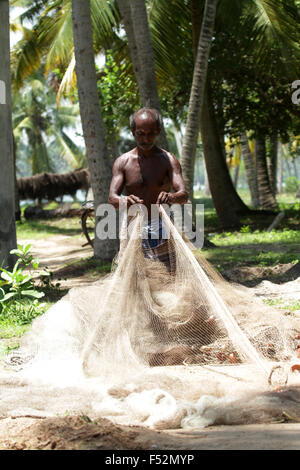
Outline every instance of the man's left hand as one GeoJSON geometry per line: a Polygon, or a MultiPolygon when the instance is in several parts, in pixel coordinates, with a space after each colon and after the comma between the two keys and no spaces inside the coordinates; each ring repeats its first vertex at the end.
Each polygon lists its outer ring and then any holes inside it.
{"type": "Polygon", "coordinates": [[[156,202],[158,204],[167,204],[171,203],[171,197],[172,197],[170,193],[162,191],[159,195],[156,202]]]}

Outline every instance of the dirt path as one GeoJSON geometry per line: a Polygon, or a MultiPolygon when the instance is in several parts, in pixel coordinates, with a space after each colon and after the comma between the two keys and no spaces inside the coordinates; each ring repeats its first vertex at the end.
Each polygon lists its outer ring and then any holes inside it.
{"type": "MultiPolygon", "coordinates": [[[[60,235],[57,235],[43,239],[21,239],[17,241],[22,245],[28,243],[32,245],[31,251],[34,257],[40,260],[40,268],[48,267],[49,271],[55,273],[60,272],[63,277],[64,275],[63,268],[66,266],[89,257],[93,256],[93,249],[88,245],[83,247],[84,241],[82,238],[60,235]]],[[[96,280],[90,277],[82,274],[81,270],[69,269],[68,278],[60,280],[61,287],[65,289],[85,285],[96,280]]]]}
{"type": "Polygon", "coordinates": [[[300,450],[300,424],[296,423],[263,424],[236,426],[215,426],[194,430],[185,430],[155,431],[139,427],[117,426],[105,419],[99,419],[94,422],[88,422],[87,417],[71,416],[63,417],[38,419],[22,417],[13,419],[9,418],[0,420],[0,450],[83,450],[146,450],[154,452],[158,450],[300,450]]]}
{"type": "MultiPolygon", "coordinates": [[[[62,449],[133,450],[147,450],[152,451],[168,449],[174,450],[300,450],[300,423],[289,422],[285,423],[232,426],[214,426],[193,430],[180,430],[157,431],[140,427],[117,426],[105,419],[100,418],[93,422],[86,416],[60,416],[53,418],[48,418],[29,416],[0,419],[0,449],[6,450],[41,449],[47,450],[62,449]]],[[[41,240],[25,240],[33,245],[32,252],[40,261],[40,266],[46,266],[55,273],[61,267],[92,255],[92,249],[88,247],[82,247],[82,240],[72,237],[57,236],[41,240]]],[[[280,296],[285,291],[289,292],[292,298],[300,299],[300,282],[275,285],[265,281],[259,285],[257,292],[264,296],[268,292],[275,296],[280,296]]],[[[62,287],[66,288],[86,284],[96,279],[76,274],[62,282],[62,287]]],[[[233,276],[239,275],[233,272],[233,276]]]]}

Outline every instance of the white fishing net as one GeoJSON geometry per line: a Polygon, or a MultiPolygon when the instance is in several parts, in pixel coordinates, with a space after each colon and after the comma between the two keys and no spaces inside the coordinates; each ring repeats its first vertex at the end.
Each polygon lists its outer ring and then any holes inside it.
{"type": "Polygon", "coordinates": [[[23,338],[20,351],[11,355],[2,368],[0,414],[4,416],[22,416],[27,413],[46,416],[67,413],[85,413],[91,416],[104,416],[118,423],[139,424],[160,428],[193,427],[222,423],[227,424],[271,421],[280,418],[284,412],[300,420],[300,399],[298,374],[293,368],[298,361],[297,348],[300,331],[300,318],[296,315],[286,315],[264,304],[246,288],[226,282],[180,233],[163,208],[160,215],[170,238],[154,250],[141,241],[142,215],[138,213],[123,230],[131,235],[121,239],[121,248],[111,274],[87,287],[74,288],[44,315],[35,320],[30,331],[23,338]]]}

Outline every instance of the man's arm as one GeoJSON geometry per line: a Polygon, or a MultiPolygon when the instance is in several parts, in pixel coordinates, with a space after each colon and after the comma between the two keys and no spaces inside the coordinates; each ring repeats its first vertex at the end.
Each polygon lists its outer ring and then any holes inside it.
{"type": "Polygon", "coordinates": [[[182,171],[181,166],[178,160],[172,154],[168,154],[169,158],[170,168],[169,173],[170,181],[174,191],[173,193],[161,192],[158,197],[157,202],[159,204],[176,204],[174,203],[181,204],[185,204],[188,200],[188,194],[186,190],[182,175],[182,171]]]}
{"type": "MultiPolygon", "coordinates": [[[[124,160],[121,156],[115,160],[112,170],[112,178],[111,182],[110,187],[108,202],[113,205],[117,209],[119,209],[120,201],[124,199],[124,197],[120,197],[125,185],[124,160]]],[[[131,196],[126,196],[127,201],[127,205],[138,203],[143,203],[143,201],[134,195],[129,195],[131,196]]]]}

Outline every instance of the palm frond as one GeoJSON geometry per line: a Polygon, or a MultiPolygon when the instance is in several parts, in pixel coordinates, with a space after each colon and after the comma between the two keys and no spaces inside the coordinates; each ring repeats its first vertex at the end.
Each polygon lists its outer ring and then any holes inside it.
{"type": "Polygon", "coordinates": [[[56,143],[60,149],[61,153],[61,156],[70,164],[72,168],[79,168],[81,164],[82,159],[82,155],[78,154],[78,149],[76,148],[77,152],[75,151],[75,147],[72,145],[70,145],[70,139],[66,139],[66,134],[62,135],[58,132],[57,131],[55,127],[52,127],[51,129],[55,138],[56,143]]]}
{"type": "Polygon", "coordinates": [[[35,29],[31,30],[22,26],[21,30],[23,34],[23,38],[16,43],[11,53],[11,63],[12,85],[14,89],[20,88],[26,76],[28,76],[40,67],[42,59],[42,51],[39,46],[37,34],[35,29]]]}
{"type": "Polygon", "coordinates": [[[76,64],[74,50],[73,51],[72,56],[68,66],[65,72],[57,93],[57,105],[59,106],[62,98],[65,94],[66,93],[75,88],[76,82],[76,77],[75,66],[76,64]]]}
{"type": "Polygon", "coordinates": [[[38,30],[38,39],[41,45],[45,45],[46,53],[46,68],[45,72],[48,73],[50,69],[61,65],[65,65],[69,63],[72,56],[73,46],[73,33],[72,26],[71,3],[70,1],[64,1],[61,8],[54,9],[55,4],[50,4],[51,8],[46,9],[44,14],[39,23],[38,30]]]}
{"type": "Polygon", "coordinates": [[[178,58],[193,58],[192,57],[191,20],[189,7],[186,3],[178,0],[153,0],[149,12],[149,23],[151,34],[153,41],[153,46],[156,64],[158,82],[164,83],[168,83],[174,74],[178,73],[178,58]],[[188,52],[190,49],[190,57],[188,52]]]}

